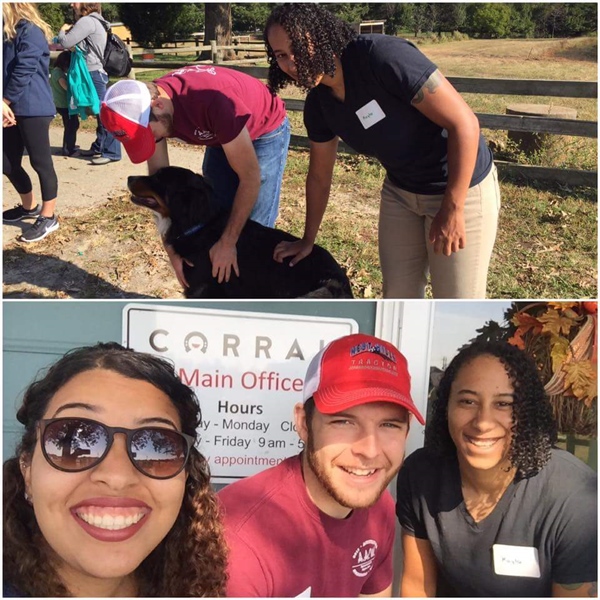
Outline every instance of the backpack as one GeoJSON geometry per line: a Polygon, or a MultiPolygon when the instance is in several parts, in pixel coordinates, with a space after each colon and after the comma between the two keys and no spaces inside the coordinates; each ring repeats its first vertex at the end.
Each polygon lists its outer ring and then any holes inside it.
{"type": "Polygon", "coordinates": [[[132,59],[125,44],[117,35],[112,33],[110,24],[103,19],[90,15],[101,22],[107,33],[107,40],[102,61],[103,67],[108,75],[116,77],[125,77],[130,73],[132,66],[132,59]]]}

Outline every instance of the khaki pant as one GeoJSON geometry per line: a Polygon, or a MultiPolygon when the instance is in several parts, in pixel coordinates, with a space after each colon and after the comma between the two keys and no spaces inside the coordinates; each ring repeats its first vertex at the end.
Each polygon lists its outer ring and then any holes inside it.
{"type": "Polygon", "coordinates": [[[440,207],[443,196],[415,194],[398,188],[386,177],[382,190],[379,224],[379,250],[383,279],[383,298],[424,298],[428,271],[431,277],[433,298],[485,298],[488,269],[495,240],[500,206],[500,192],[495,164],[488,175],[480,184],[469,189],[464,210],[466,234],[466,247],[448,257],[435,254],[428,238],[432,221],[440,207]]]}

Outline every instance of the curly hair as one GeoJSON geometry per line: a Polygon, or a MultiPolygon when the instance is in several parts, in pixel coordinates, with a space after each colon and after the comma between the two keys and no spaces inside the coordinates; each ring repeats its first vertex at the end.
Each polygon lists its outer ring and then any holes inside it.
{"type": "MultiPolygon", "coordinates": [[[[171,363],[155,356],[127,349],[115,343],[100,343],[94,346],[75,349],[66,353],[26,390],[17,418],[26,427],[15,456],[4,462],[4,560],[4,580],[28,596],[70,596],[53,565],[52,552],[37,524],[32,506],[25,499],[25,484],[19,466],[20,461],[30,461],[37,442],[37,424],[55,393],[77,374],[94,369],[107,369],[127,377],[149,382],[169,396],[179,415],[183,432],[194,437],[201,418],[200,408],[194,391],[180,381],[171,363]]],[[[143,560],[136,572],[140,596],[216,596],[225,597],[227,555],[218,500],[210,485],[210,472],[207,460],[194,446],[186,467],[187,476],[182,506],[174,526],[153,552],[143,560]]]]}
{"type": "Polygon", "coordinates": [[[323,73],[332,77],[335,73],[335,57],[340,57],[346,47],[357,35],[350,25],[317,4],[299,3],[287,3],[274,9],[268,18],[264,31],[264,39],[267,50],[267,58],[269,63],[268,82],[273,91],[277,92],[291,82],[307,91],[313,87],[315,79],[323,73]],[[293,80],[279,68],[275,55],[268,41],[268,32],[273,25],[280,25],[290,38],[292,52],[299,80],[293,80]]]}
{"type": "Polygon", "coordinates": [[[557,433],[550,403],[546,394],[534,361],[524,352],[507,342],[475,342],[461,350],[450,363],[441,380],[431,407],[431,413],[425,430],[425,446],[440,455],[456,455],[456,448],[448,430],[447,411],[449,398],[452,384],[461,369],[479,356],[491,356],[500,360],[504,366],[514,388],[512,440],[508,456],[511,465],[516,469],[515,480],[532,477],[549,461],[551,447],[556,443],[557,433]]]}

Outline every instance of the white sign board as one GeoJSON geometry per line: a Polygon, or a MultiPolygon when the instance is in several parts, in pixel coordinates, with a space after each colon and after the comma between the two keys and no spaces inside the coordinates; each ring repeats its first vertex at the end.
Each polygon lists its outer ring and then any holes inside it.
{"type": "Polygon", "coordinates": [[[208,459],[215,483],[227,483],[257,473],[299,452],[303,445],[296,433],[293,421],[293,405],[302,400],[303,379],[310,360],[328,341],[359,331],[356,321],[349,319],[189,308],[170,306],[128,304],[123,311],[123,345],[173,360],[181,380],[195,390],[201,405],[202,421],[199,430],[200,450],[208,459]]]}

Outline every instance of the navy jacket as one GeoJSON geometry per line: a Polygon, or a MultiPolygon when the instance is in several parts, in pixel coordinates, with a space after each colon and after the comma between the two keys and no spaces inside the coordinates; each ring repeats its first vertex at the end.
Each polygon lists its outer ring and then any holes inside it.
{"type": "Polygon", "coordinates": [[[54,116],[56,111],[49,81],[49,63],[50,53],[47,41],[41,29],[27,21],[21,20],[17,25],[17,34],[13,40],[3,39],[3,98],[8,100],[15,116],[31,117],[36,116],[54,116]]]}

